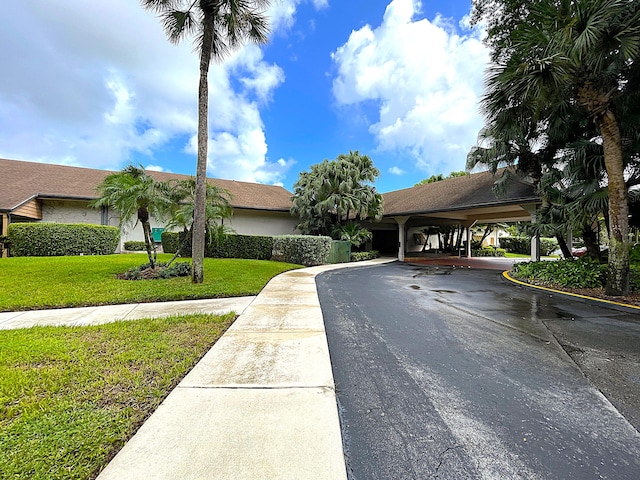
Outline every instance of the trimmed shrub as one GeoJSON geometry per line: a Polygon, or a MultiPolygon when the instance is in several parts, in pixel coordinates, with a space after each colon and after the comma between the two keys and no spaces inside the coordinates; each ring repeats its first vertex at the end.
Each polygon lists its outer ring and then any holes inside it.
{"type": "Polygon", "coordinates": [[[272,253],[274,241],[273,237],[269,236],[226,234],[221,242],[208,244],[205,251],[205,256],[213,258],[234,258],[247,259],[268,260],[272,257],[272,253]]]}
{"type": "Polygon", "coordinates": [[[114,253],[119,243],[120,233],[117,227],[87,224],[31,223],[11,223],[8,228],[7,237],[11,245],[10,252],[12,256],[54,256],[77,255],[106,255],[114,253]]]}
{"type": "MultiPolygon", "coordinates": [[[[212,258],[233,258],[267,260],[272,257],[273,242],[273,237],[267,236],[226,234],[221,242],[217,243],[208,243],[205,248],[205,256],[212,258]]],[[[184,237],[185,232],[162,232],[162,245],[164,253],[176,253],[184,237]]],[[[187,242],[181,253],[182,257],[187,257],[191,256],[191,242],[187,242]]]]}
{"type": "Polygon", "coordinates": [[[168,253],[175,254],[177,251],[180,244],[181,239],[180,234],[182,232],[177,232],[163,231],[161,235],[162,248],[164,253],[168,253]]]}
{"type": "Polygon", "coordinates": [[[506,250],[502,248],[496,248],[489,246],[484,247],[476,250],[472,250],[472,257],[505,257],[506,253],[506,250]]]}
{"type": "MultiPolygon", "coordinates": [[[[531,237],[500,237],[500,246],[510,253],[524,254],[530,254],[531,250],[531,237]]],[[[556,239],[542,237],[540,240],[540,253],[545,256],[549,255],[559,247],[556,239]]]]}
{"type": "Polygon", "coordinates": [[[633,292],[640,292],[640,266],[632,265],[630,267],[630,290],[633,292]]]}
{"type": "Polygon", "coordinates": [[[286,235],[285,235],[274,236],[273,253],[273,259],[290,263],[308,266],[321,265],[326,263],[330,252],[332,239],[327,236],[286,235]]]}
{"type": "Polygon", "coordinates": [[[144,241],[135,241],[131,240],[133,241],[128,241],[124,242],[124,249],[128,251],[142,251],[146,250],[146,245],[144,241]]]}
{"type": "Polygon", "coordinates": [[[351,253],[351,262],[356,262],[369,260],[374,259],[380,257],[379,251],[375,250],[371,250],[373,251],[359,252],[355,252],[351,253]]]}
{"type": "Polygon", "coordinates": [[[523,278],[531,281],[571,288],[596,288],[604,286],[606,279],[607,264],[603,264],[587,259],[580,259],[576,260],[570,259],[568,260],[515,263],[512,271],[516,277],[523,278]]]}

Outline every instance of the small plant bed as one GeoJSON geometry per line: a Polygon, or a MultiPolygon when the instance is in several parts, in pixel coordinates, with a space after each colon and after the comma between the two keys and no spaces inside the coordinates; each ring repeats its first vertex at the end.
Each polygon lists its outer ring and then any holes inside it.
{"type": "Polygon", "coordinates": [[[86,480],[94,478],[187,373],[218,339],[234,320],[233,315],[217,316],[199,314],[159,319],[147,319],[87,327],[39,327],[28,329],[0,331],[0,478],[30,480],[86,480]]]}
{"type": "Polygon", "coordinates": [[[535,286],[540,286],[570,293],[631,305],[640,306],[640,267],[632,266],[631,271],[631,292],[625,296],[614,296],[606,295],[604,285],[606,281],[606,273],[607,265],[585,259],[572,260],[545,261],[535,262],[523,262],[515,264],[510,273],[512,277],[535,286]]]}
{"type": "Polygon", "coordinates": [[[191,264],[187,262],[177,262],[170,265],[166,263],[157,263],[152,269],[151,264],[147,263],[127,270],[125,273],[117,275],[117,278],[124,280],[142,280],[165,279],[177,277],[185,277],[190,275],[191,271],[191,264]]]}

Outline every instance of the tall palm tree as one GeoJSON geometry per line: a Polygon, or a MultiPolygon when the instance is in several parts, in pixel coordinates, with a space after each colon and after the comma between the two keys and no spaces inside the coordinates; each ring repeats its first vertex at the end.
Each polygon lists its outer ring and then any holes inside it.
{"type": "Polygon", "coordinates": [[[89,204],[96,208],[104,206],[113,208],[119,215],[121,228],[131,223],[134,217],[143,228],[145,245],[151,267],[155,269],[156,257],[156,248],[152,238],[150,218],[162,220],[163,215],[171,201],[166,195],[166,190],[148,174],[142,166],[129,165],[120,171],[106,176],[96,189],[100,197],[89,204]]]}
{"type": "Polygon", "coordinates": [[[494,113],[513,104],[530,105],[538,121],[547,122],[552,110],[572,102],[580,106],[596,126],[602,142],[609,194],[609,236],[610,246],[607,293],[614,295],[625,295],[629,289],[628,214],[627,192],[624,175],[622,139],[615,104],[618,99],[638,89],[633,72],[640,54],[640,2],[636,0],[539,0],[523,11],[516,35],[502,44],[509,46],[501,51],[499,61],[487,77],[488,93],[484,103],[485,108],[494,113]]]}
{"type": "Polygon", "coordinates": [[[141,0],[143,7],[153,11],[159,15],[169,41],[176,44],[186,37],[196,35],[195,45],[200,57],[200,73],[198,95],[198,140],[192,258],[192,283],[202,283],[204,279],[203,263],[204,259],[206,206],[206,179],[208,148],[208,72],[212,60],[220,61],[247,41],[258,44],[266,43],[269,29],[264,12],[269,4],[269,0],[141,0]]]}

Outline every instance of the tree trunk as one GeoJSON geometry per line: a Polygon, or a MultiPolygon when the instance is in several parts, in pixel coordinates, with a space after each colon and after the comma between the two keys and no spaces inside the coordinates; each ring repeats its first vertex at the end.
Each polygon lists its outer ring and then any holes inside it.
{"type": "Polygon", "coordinates": [[[589,223],[585,223],[582,228],[582,236],[586,249],[586,256],[594,260],[600,261],[601,257],[600,246],[597,237],[597,232],[593,230],[593,225],[589,223]]]}
{"type": "Polygon", "coordinates": [[[570,259],[572,258],[572,254],[562,234],[558,232],[555,235],[564,258],[566,259],[570,259]]]}
{"type": "Polygon", "coordinates": [[[628,215],[629,211],[624,173],[620,131],[615,116],[611,110],[606,110],[598,120],[600,130],[603,142],[604,157],[608,180],[609,206],[609,248],[608,271],[606,290],[607,295],[626,295],[629,291],[629,256],[628,233],[628,215]]]}
{"type": "Polygon", "coordinates": [[[138,220],[141,224],[143,229],[144,239],[146,249],[148,256],[149,261],[151,268],[155,268],[156,252],[155,245],[152,241],[151,227],[149,221],[149,214],[146,208],[139,208],[137,214],[138,220]]]}
{"type": "Polygon", "coordinates": [[[191,231],[186,228],[183,229],[184,235],[182,241],[180,242],[178,247],[174,255],[171,259],[167,264],[167,267],[171,265],[181,254],[183,249],[187,244],[187,243],[191,241],[192,236],[191,231]]]}
{"type": "Polygon", "coordinates": [[[200,56],[200,74],[198,96],[198,145],[197,158],[196,181],[194,200],[194,218],[192,230],[192,283],[203,283],[204,279],[205,222],[206,206],[206,180],[208,149],[208,74],[212,51],[213,31],[214,24],[211,12],[204,11],[202,50],[200,56]]]}
{"type": "Polygon", "coordinates": [[[148,221],[144,221],[142,224],[146,249],[148,256],[149,261],[151,268],[155,268],[156,264],[155,259],[156,261],[156,254],[155,243],[152,242],[152,238],[151,229],[150,225],[148,221]]]}

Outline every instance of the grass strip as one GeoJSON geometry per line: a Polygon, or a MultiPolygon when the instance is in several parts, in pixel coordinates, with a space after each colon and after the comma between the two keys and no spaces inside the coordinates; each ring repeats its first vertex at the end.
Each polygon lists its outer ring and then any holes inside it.
{"type": "MultiPolygon", "coordinates": [[[[189,277],[185,277],[157,280],[118,280],[116,275],[147,262],[146,255],[132,254],[103,256],[29,257],[15,257],[0,259],[0,311],[6,311],[116,304],[243,296],[258,294],[271,278],[280,273],[299,267],[288,263],[257,260],[205,258],[205,281],[201,284],[192,284],[189,277]]],[[[160,254],[157,260],[167,262],[172,256],[168,254],[160,254]]]]}
{"type": "Polygon", "coordinates": [[[196,314],[158,319],[148,319],[86,327],[37,327],[28,329],[0,331],[0,458],[0,478],[46,480],[68,479],[83,480],[94,478],[185,375],[209,349],[234,320],[233,314],[222,316],[196,314]]]}

